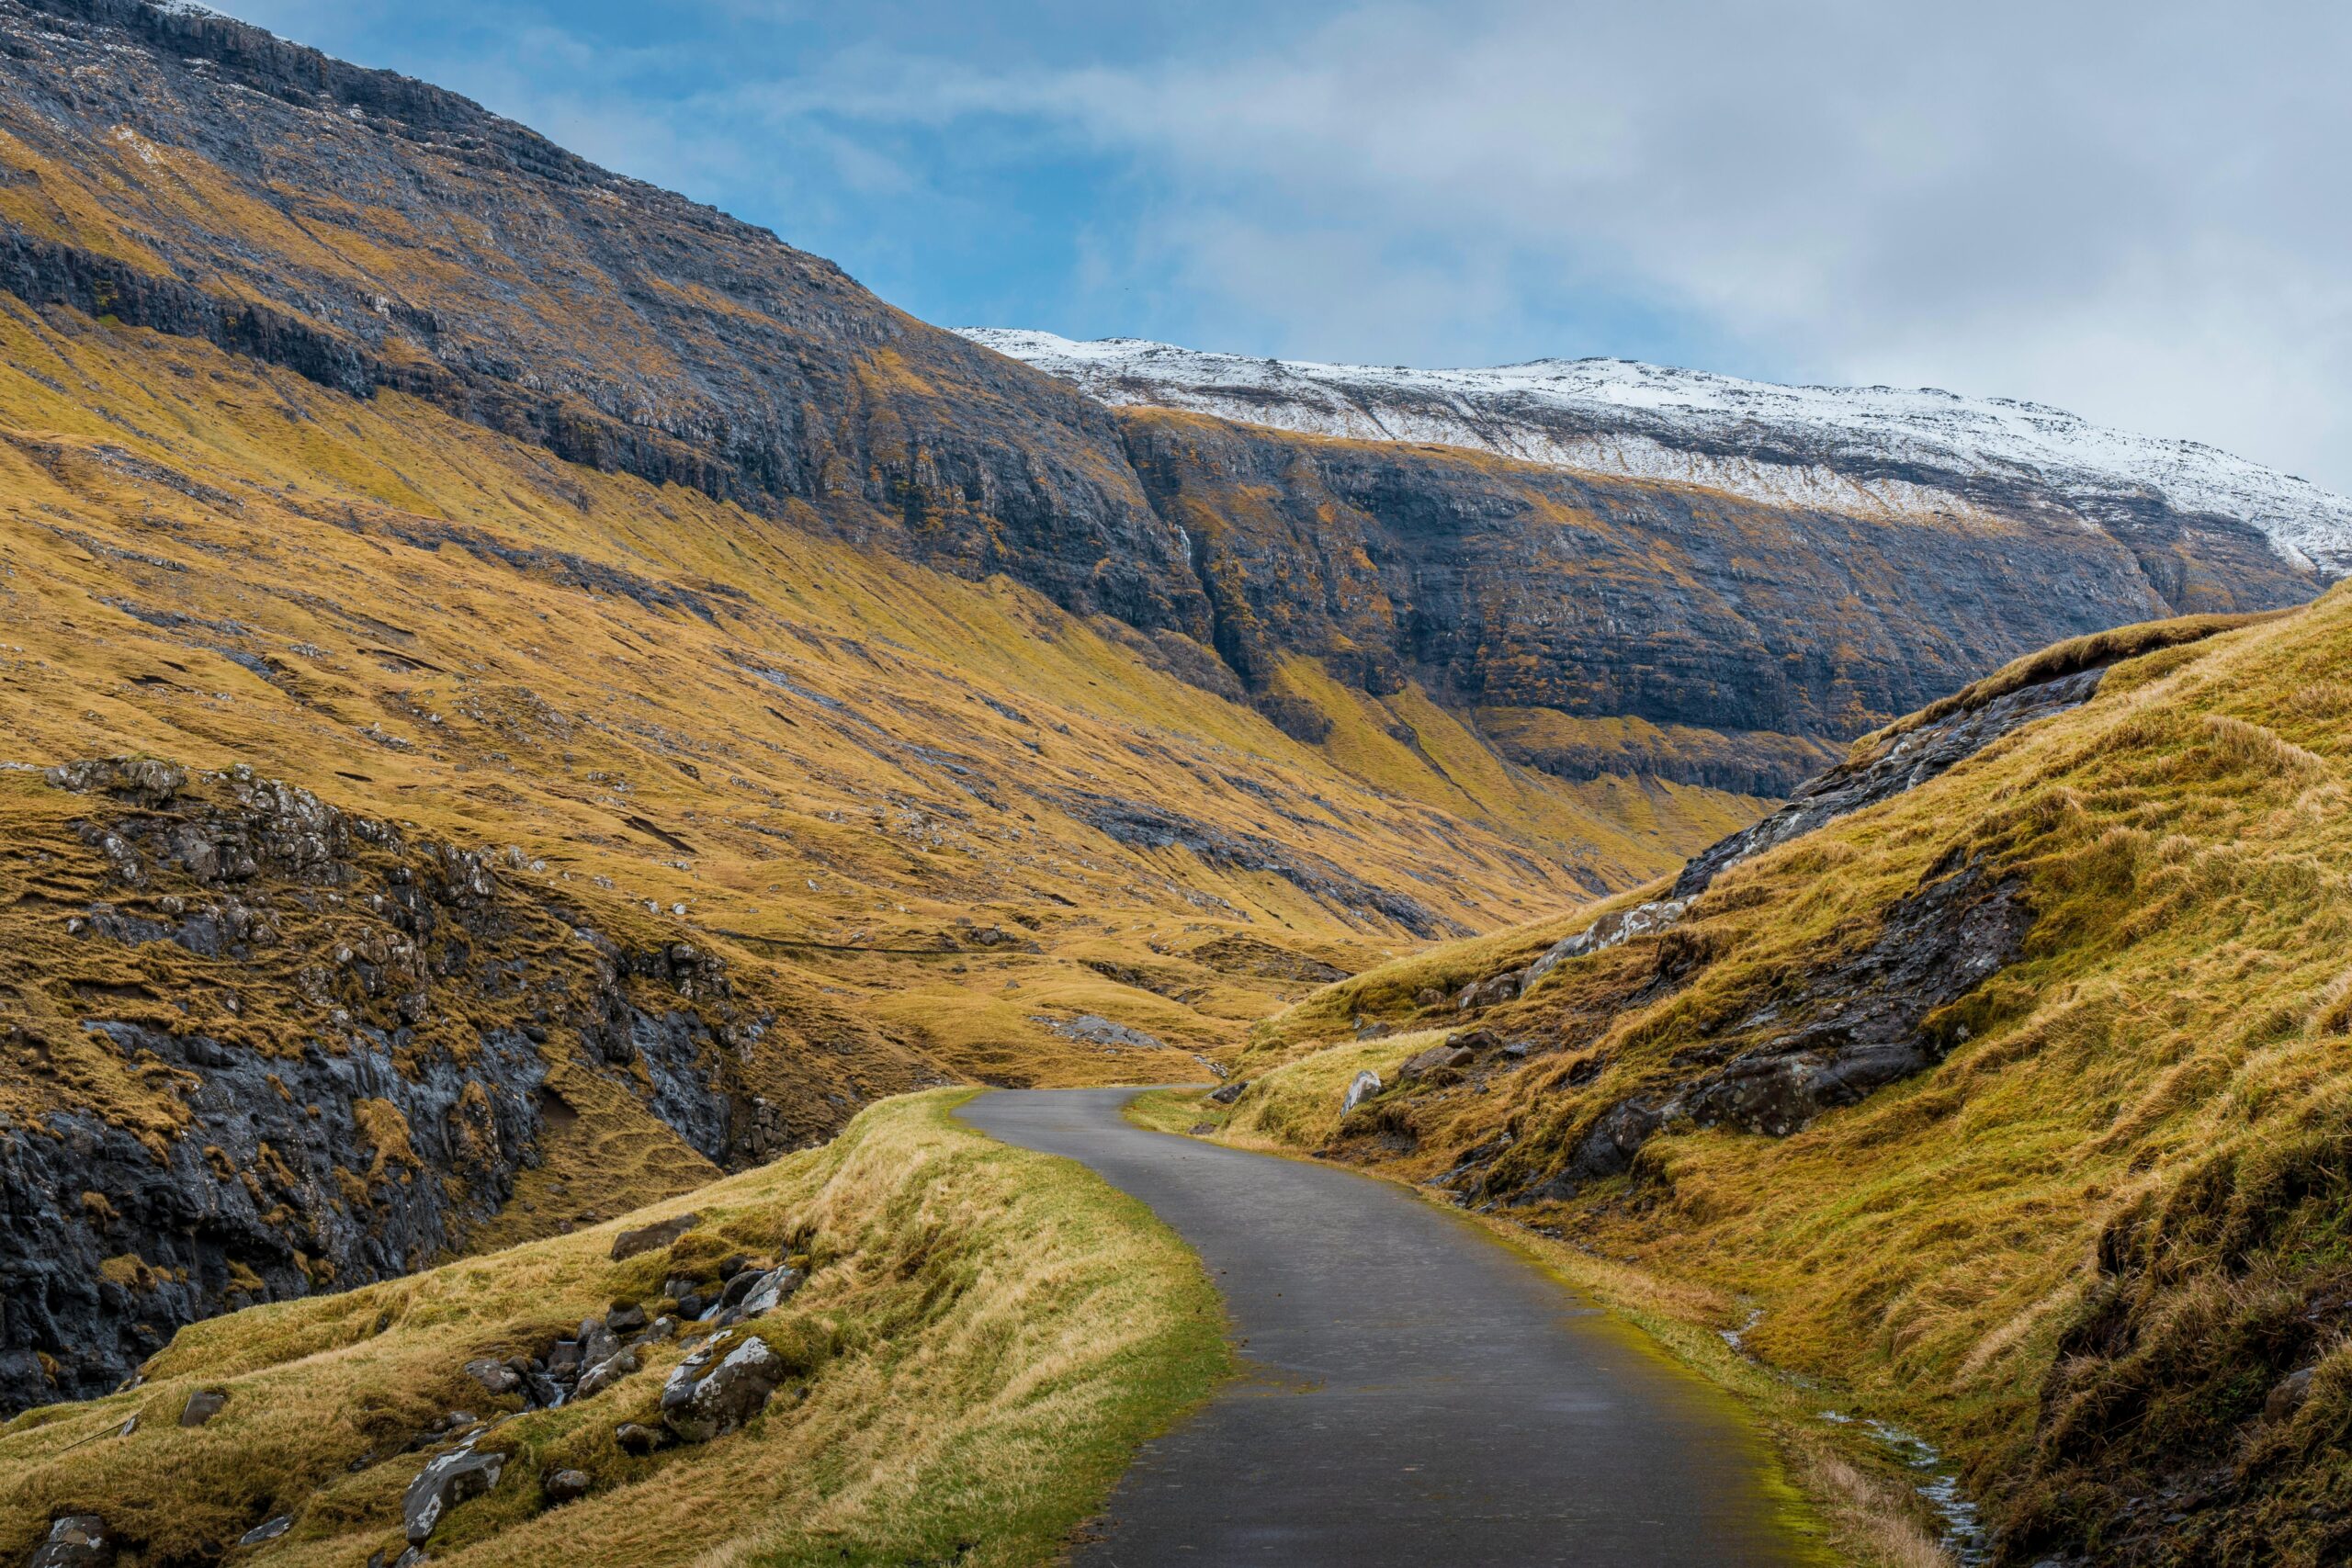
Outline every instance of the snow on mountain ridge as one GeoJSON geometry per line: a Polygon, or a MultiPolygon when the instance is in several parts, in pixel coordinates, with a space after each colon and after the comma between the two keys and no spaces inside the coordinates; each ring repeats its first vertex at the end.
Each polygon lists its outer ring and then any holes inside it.
{"type": "Polygon", "coordinates": [[[1121,337],[1081,343],[1038,331],[962,329],[969,339],[1072,382],[1104,402],[1166,406],[1312,434],[1471,446],[1518,459],[1615,476],[1702,484],[1778,503],[1951,511],[1976,505],[1988,481],[2047,491],[2094,526],[2125,519],[2154,494],[2178,512],[2231,517],[2260,531],[2282,557],[2339,576],[2352,570],[2352,500],[2202,444],[2149,437],[2099,426],[2048,405],[2007,399],[1973,399],[1938,389],[1783,386],[1618,359],[1542,359],[1499,367],[1428,370],[1261,359],[1121,337]]]}

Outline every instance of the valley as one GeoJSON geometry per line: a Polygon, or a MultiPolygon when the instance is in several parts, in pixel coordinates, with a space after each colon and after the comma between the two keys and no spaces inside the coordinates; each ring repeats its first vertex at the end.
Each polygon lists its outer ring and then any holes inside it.
{"type": "MultiPolygon", "coordinates": [[[[1479,1454],[1495,1562],[1587,1531],[1628,1562],[1752,1544],[1754,1561],[2314,1563],[2351,1549],[2340,883],[2351,502],[2208,447],[2124,435],[2035,405],[1874,389],[1781,388],[1608,360],[1417,373],[925,324],[766,231],[592,164],[456,95],[156,0],[0,0],[0,1564],[1039,1562],[1112,1542],[1154,1454],[1192,1448],[1198,1487],[1235,1405],[1338,1379],[1351,1399],[1424,1404],[1491,1339],[1555,1381],[1472,1400],[1385,1549],[1408,1562],[1479,1454]],[[1248,1344],[1277,1274],[1343,1252],[1313,1288],[1376,1325],[1289,1362],[1248,1344]],[[1526,1424],[1605,1404],[1624,1423],[1487,1450],[1480,1421],[1523,1394],[1526,1424]],[[1874,1432],[1932,1445],[1939,1495],[1983,1511],[1970,1535],[1874,1432]],[[1487,1304],[1445,1327],[1450,1269],[1487,1304]],[[1489,1279],[1481,1224],[1524,1252],[1489,1279]]],[[[1333,1517],[1384,1518],[1363,1476],[1428,1438],[1391,1411],[1326,1458],[1333,1517]]],[[[1323,1408],[1304,1398],[1250,1440],[1291,1462],[1323,1408]]]]}

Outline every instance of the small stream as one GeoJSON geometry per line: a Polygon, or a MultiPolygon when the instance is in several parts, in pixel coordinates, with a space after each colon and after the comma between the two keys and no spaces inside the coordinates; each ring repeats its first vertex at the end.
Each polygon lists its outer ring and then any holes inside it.
{"type": "Polygon", "coordinates": [[[1965,1495],[1950,1463],[1931,1444],[1895,1425],[1870,1418],[1850,1416],[1833,1411],[1821,1411],[1821,1418],[1833,1424],[1860,1426],[1919,1478],[1914,1482],[1915,1490],[1935,1514],[1940,1525],[1939,1544],[1962,1568],[1980,1568],[1992,1561],[1992,1544],[1978,1506],[1965,1495]]]}

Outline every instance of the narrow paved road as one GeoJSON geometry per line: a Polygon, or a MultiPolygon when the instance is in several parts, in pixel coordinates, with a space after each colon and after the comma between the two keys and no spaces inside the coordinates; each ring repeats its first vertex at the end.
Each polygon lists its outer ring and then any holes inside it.
{"type": "Polygon", "coordinates": [[[1286,1568],[1448,1568],[1478,1564],[1681,1565],[1788,1564],[1801,1560],[1765,1498],[1761,1443],[1721,1394],[1645,1349],[1630,1330],[1584,1303],[1475,1224],[1368,1177],[1136,1129],[1120,1113],[1136,1090],[992,1091],[964,1108],[966,1121],[1005,1142],[1076,1158],[1148,1204],[1202,1255],[1228,1303],[1249,1373],[1144,1450],[1110,1499],[1102,1535],[1077,1551],[1086,1568],[1280,1564],[1286,1568]]]}

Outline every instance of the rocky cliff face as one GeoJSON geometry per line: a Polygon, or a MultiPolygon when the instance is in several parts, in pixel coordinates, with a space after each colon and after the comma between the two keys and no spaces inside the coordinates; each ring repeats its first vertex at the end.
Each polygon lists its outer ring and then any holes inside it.
{"type": "MultiPolygon", "coordinates": [[[[1130,411],[1125,423],[1129,454],[1158,510],[1181,526],[1207,593],[1216,650],[1249,680],[1265,681],[1291,653],[1307,651],[1374,693],[1415,683],[1476,714],[1487,737],[1517,758],[1570,776],[1642,773],[1754,793],[1781,794],[1828,760],[1829,745],[1923,705],[2029,649],[2163,613],[2169,603],[2117,538],[2060,517],[1978,528],[1930,514],[1867,517],[1833,510],[1770,508],[1712,490],[1631,483],[1453,451],[1351,440],[1309,440],[1189,416],[1130,411]]],[[[2248,607],[2302,597],[2314,581],[2275,557],[2232,578],[2248,607]]]]}
{"type": "Polygon", "coordinates": [[[0,287],[28,302],[208,340],[360,397],[401,391],[577,462],[682,484],[975,577],[999,571],[1149,634],[1166,667],[1220,690],[1236,673],[1263,711],[1313,739],[1323,723],[1282,680],[1283,660],[1306,655],[1374,695],[1421,681],[1508,756],[1574,779],[1639,774],[1775,793],[1816,769],[1826,749],[2032,648],[2084,630],[2188,610],[2262,607],[2308,598],[2323,576],[2308,555],[2277,550],[2250,514],[2267,496],[2225,487],[2190,509],[2152,491],[2108,486],[2094,508],[2007,468],[1958,474],[1920,447],[1758,438],[1736,419],[1685,430],[1699,467],[1551,463],[1620,430],[1524,399],[1503,412],[1550,435],[1504,439],[1502,413],[1395,385],[1369,423],[1301,416],[1294,392],[1111,375],[1120,400],[1161,400],[1301,429],[1483,445],[1497,461],[1391,440],[1359,447],[1224,424],[1118,417],[1080,389],[888,309],[831,266],[718,213],[598,169],[452,94],[334,62],[233,22],[136,0],[6,0],[0,6],[0,287]],[[1792,464],[1823,482],[1727,485],[1727,473],[1792,464]]]}
{"type": "Polygon", "coordinates": [[[190,1321],[234,1307],[403,1274],[448,1254],[508,1207],[522,1173],[565,1160],[564,1135],[587,1111],[614,1134],[591,1158],[621,1159],[626,1143],[672,1189],[832,1132],[855,1108],[845,1084],[889,1092],[916,1076],[884,1043],[845,1020],[831,1021],[831,1043],[861,1054],[852,1071],[807,1059],[823,1021],[789,1019],[719,957],[677,942],[644,947],[521,863],[409,834],[243,770],[209,775],[140,760],[61,766],[11,818],[1,917],[19,962],[0,990],[0,1411],[106,1391],[190,1321]]]}

